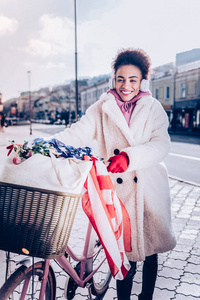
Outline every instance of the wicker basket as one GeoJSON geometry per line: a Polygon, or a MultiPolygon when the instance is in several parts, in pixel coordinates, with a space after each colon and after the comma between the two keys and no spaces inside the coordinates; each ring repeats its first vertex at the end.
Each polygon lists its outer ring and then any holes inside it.
{"type": "Polygon", "coordinates": [[[55,258],[63,255],[67,245],[74,219],[80,197],[80,195],[74,195],[61,192],[57,192],[46,190],[5,183],[0,182],[0,249],[21,254],[28,254],[32,256],[44,258],[55,258]]]}

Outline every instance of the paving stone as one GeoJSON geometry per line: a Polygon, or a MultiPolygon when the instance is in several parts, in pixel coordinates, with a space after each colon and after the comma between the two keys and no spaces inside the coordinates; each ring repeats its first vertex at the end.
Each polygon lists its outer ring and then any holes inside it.
{"type": "Polygon", "coordinates": [[[136,282],[140,284],[142,283],[142,270],[138,270],[137,268],[137,271],[134,277],[134,282],[136,282]]]}
{"type": "Polygon", "coordinates": [[[200,207],[195,207],[194,210],[194,212],[200,213],[200,207]]]}
{"type": "Polygon", "coordinates": [[[197,241],[197,238],[193,246],[194,248],[198,247],[196,248],[200,248],[200,241],[198,241],[199,239],[199,237],[197,241]]]}
{"type": "Polygon", "coordinates": [[[167,259],[165,263],[163,264],[164,268],[166,265],[166,267],[170,267],[171,269],[176,268],[174,269],[179,269],[181,270],[186,266],[187,262],[185,261],[173,259],[168,258],[170,259],[167,259]]]}
{"type": "Polygon", "coordinates": [[[77,300],[88,299],[88,289],[86,288],[77,288],[75,297],[72,299],[77,300]]]}
{"type": "Polygon", "coordinates": [[[110,288],[116,289],[116,281],[113,277],[110,282],[109,287],[110,288]]]}
{"type": "Polygon", "coordinates": [[[168,278],[176,279],[180,279],[180,278],[183,274],[184,271],[183,270],[175,269],[176,268],[172,269],[167,267],[165,267],[160,271],[158,272],[158,276],[160,276],[168,278]]]}
{"type": "Polygon", "coordinates": [[[180,285],[177,289],[176,292],[182,294],[190,296],[199,297],[200,297],[200,287],[198,285],[194,284],[187,283],[183,282],[182,281],[180,285]]]}
{"type": "Polygon", "coordinates": [[[179,284],[179,280],[177,279],[168,278],[160,276],[158,276],[156,282],[156,287],[162,289],[166,289],[172,291],[174,291],[179,284]]]}
{"type": "Polygon", "coordinates": [[[117,297],[116,290],[112,288],[109,288],[106,293],[106,294],[103,299],[104,300],[110,300],[117,299],[117,297]]]}
{"type": "Polygon", "coordinates": [[[168,257],[168,258],[177,259],[185,261],[188,257],[188,253],[184,252],[174,251],[170,253],[168,257]]]}
{"type": "Polygon", "coordinates": [[[173,221],[173,223],[174,227],[176,223],[178,225],[176,226],[185,227],[187,222],[188,222],[188,220],[179,218],[175,218],[173,221]]]}
{"type": "Polygon", "coordinates": [[[181,233],[179,237],[181,239],[187,239],[193,241],[195,241],[196,237],[196,235],[191,234],[187,234],[181,233]]]}
{"type": "Polygon", "coordinates": [[[191,251],[191,255],[200,255],[200,247],[193,247],[191,251]]]}
{"type": "MultiPolygon", "coordinates": [[[[190,252],[192,247],[191,246],[191,245],[178,244],[177,242],[175,249],[174,247],[174,250],[178,252],[183,252],[188,253],[188,256],[190,252]]],[[[177,241],[178,243],[178,240],[177,241]]]]}
{"type": "Polygon", "coordinates": [[[198,264],[200,265],[200,257],[195,255],[191,256],[188,260],[189,263],[198,264]]]}
{"type": "Polygon", "coordinates": [[[186,238],[181,238],[179,237],[177,241],[177,244],[188,245],[190,245],[192,248],[192,244],[193,244],[190,239],[186,238]]]}
{"type": "Polygon", "coordinates": [[[181,282],[194,283],[198,285],[199,285],[199,290],[200,288],[200,274],[193,274],[186,272],[185,272],[183,276],[181,278],[181,282]]]}
{"type": "Polygon", "coordinates": [[[59,299],[65,299],[64,292],[64,290],[59,288],[60,287],[57,287],[56,292],[56,299],[57,299],[61,298],[59,299]]]}
{"type": "Polygon", "coordinates": [[[57,287],[61,288],[59,289],[64,289],[66,281],[67,276],[64,274],[59,274],[57,273],[56,275],[57,287]]]}
{"type": "MultiPolygon", "coordinates": [[[[136,295],[131,295],[131,300],[138,300],[138,296],[136,295]]],[[[117,298],[114,298],[114,300],[117,300],[117,298]]],[[[108,300],[109,300],[109,299],[108,298],[108,300]]]]}
{"type": "Polygon", "coordinates": [[[186,267],[185,268],[185,272],[190,272],[192,274],[200,274],[200,266],[196,264],[188,263],[186,267]]]}
{"type": "Polygon", "coordinates": [[[170,291],[166,289],[160,289],[156,287],[154,292],[153,299],[154,300],[167,300],[174,299],[174,295],[175,293],[174,291],[170,291]]]}
{"type": "Polygon", "coordinates": [[[198,221],[200,226],[200,216],[195,215],[191,217],[191,220],[198,221]]]}
{"type": "Polygon", "coordinates": [[[177,300],[198,300],[197,297],[189,296],[188,295],[186,296],[182,294],[179,294],[175,296],[176,297],[172,299],[177,300]]]}
{"type": "Polygon", "coordinates": [[[132,290],[131,294],[136,294],[136,295],[140,294],[142,288],[142,284],[140,283],[138,283],[134,281],[133,284],[132,290]]]}
{"type": "Polygon", "coordinates": [[[158,262],[160,265],[164,265],[163,264],[166,260],[168,256],[164,256],[158,255],[158,262]]]}
{"type": "Polygon", "coordinates": [[[187,214],[180,212],[175,216],[178,218],[186,219],[186,221],[189,217],[190,219],[190,214],[187,214]]]}
{"type": "Polygon", "coordinates": [[[188,229],[189,226],[185,228],[182,233],[184,234],[188,234],[197,235],[199,234],[199,230],[194,227],[190,229],[189,227],[188,229]]]}

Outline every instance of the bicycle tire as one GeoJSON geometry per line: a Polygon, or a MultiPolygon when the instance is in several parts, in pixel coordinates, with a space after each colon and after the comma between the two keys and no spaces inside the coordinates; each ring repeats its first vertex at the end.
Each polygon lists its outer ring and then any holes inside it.
{"type": "MultiPolygon", "coordinates": [[[[11,299],[16,300],[20,299],[21,290],[23,281],[27,278],[31,278],[29,285],[33,284],[32,283],[32,271],[33,267],[31,264],[31,266],[27,268],[26,266],[20,266],[8,279],[1,288],[0,291],[0,299],[2,300],[6,300],[11,299]]],[[[44,300],[55,300],[56,288],[55,276],[54,276],[52,268],[50,266],[49,270],[46,287],[44,300]]],[[[39,262],[34,264],[34,276],[37,276],[40,280],[40,278],[43,274],[44,266],[44,262],[39,262]]],[[[34,299],[37,300],[39,297],[39,293],[41,284],[41,280],[34,281],[34,286],[37,287],[36,293],[34,290],[34,299]],[[38,286],[39,283],[39,288],[38,286]]],[[[33,298],[30,298],[30,293],[28,292],[26,297],[24,298],[27,299],[31,299],[33,298]]]]}
{"type": "MultiPolygon", "coordinates": [[[[94,275],[92,278],[92,280],[91,291],[93,295],[97,296],[97,298],[102,299],[102,298],[106,293],[109,287],[109,284],[111,280],[112,276],[107,260],[107,258],[100,268],[94,275]]],[[[93,269],[95,269],[95,265],[94,262],[100,254],[100,260],[101,260],[106,257],[103,247],[101,249],[94,258],[93,261],[93,269]]],[[[96,246],[95,244],[94,249],[96,246]]],[[[96,242],[99,243],[99,241],[96,242]]]]}

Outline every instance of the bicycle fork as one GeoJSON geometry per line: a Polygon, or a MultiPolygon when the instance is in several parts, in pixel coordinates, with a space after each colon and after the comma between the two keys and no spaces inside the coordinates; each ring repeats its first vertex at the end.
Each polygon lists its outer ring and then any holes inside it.
{"type": "MultiPolygon", "coordinates": [[[[38,300],[44,300],[44,298],[46,286],[49,270],[49,267],[50,261],[51,260],[47,259],[46,258],[45,263],[43,275],[41,279],[41,285],[40,292],[38,300]]],[[[24,283],[21,295],[20,300],[24,300],[26,296],[27,290],[30,280],[30,278],[26,278],[24,283]]],[[[27,266],[28,263],[29,265],[30,260],[31,259],[26,259],[18,263],[27,266]]],[[[32,264],[33,268],[32,272],[34,275],[34,264],[32,264]]],[[[34,280],[34,276],[32,276],[32,280],[34,280]]]]}

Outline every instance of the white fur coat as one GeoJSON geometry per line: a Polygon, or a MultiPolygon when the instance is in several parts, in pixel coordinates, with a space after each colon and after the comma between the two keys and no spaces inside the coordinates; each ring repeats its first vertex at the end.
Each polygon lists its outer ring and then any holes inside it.
{"type": "Polygon", "coordinates": [[[174,248],[176,243],[171,225],[171,202],[167,171],[162,161],[169,151],[170,146],[170,142],[167,130],[168,126],[168,119],[166,114],[160,103],[155,99],[150,96],[143,96],[137,103],[130,120],[130,125],[128,126],[126,121],[112,94],[103,94],[97,102],[90,107],[80,121],[74,124],[68,129],[54,136],[65,143],[76,147],[85,146],[94,139],[96,139],[99,147],[99,155],[106,161],[118,151],[123,151],[127,153],[129,157],[129,166],[126,172],[120,173],[110,174],[112,180],[118,196],[125,205],[131,219],[132,241],[132,252],[127,254],[129,260],[136,261],[142,261],[147,256],[157,253],[169,251],[174,248]]]}

